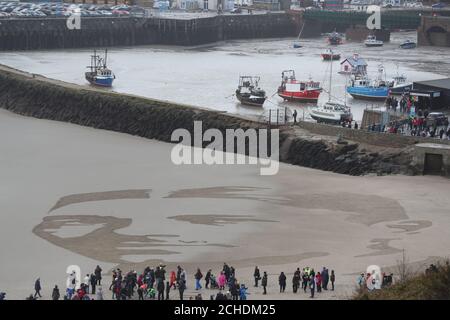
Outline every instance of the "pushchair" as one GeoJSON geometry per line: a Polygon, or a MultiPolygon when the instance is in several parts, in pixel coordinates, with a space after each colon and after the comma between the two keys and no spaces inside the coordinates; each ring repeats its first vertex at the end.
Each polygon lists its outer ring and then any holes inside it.
{"type": "Polygon", "coordinates": [[[218,289],[219,287],[218,282],[217,284],[216,278],[212,273],[210,276],[210,288],[213,289],[218,289]]]}

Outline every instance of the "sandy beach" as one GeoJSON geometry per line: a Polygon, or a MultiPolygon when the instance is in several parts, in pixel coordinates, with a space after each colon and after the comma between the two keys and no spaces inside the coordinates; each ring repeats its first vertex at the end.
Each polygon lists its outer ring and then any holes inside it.
{"type": "MultiPolygon", "coordinates": [[[[32,292],[35,279],[41,277],[44,298],[49,298],[54,284],[65,290],[66,269],[70,265],[79,265],[83,274],[91,273],[99,263],[105,271],[114,268],[143,270],[145,266],[165,262],[169,271],[179,263],[188,269],[188,290],[193,288],[193,273],[198,266],[205,273],[210,267],[216,275],[224,261],[237,268],[237,277],[250,287],[250,298],[291,299],[309,298],[306,294],[276,294],[278,274],[282,271],[288,274],[288,291],[292,292],[290,282],[296,267],[311,266],[319,270],[324,266],[336,271],[336,291],[322,294],[319,298],[347,298],[355,286],[356,275],[372,263],[384,267],[395,266],[404,253],[417,269],[423,267],[431,260],[448,256],[450,236],[449,198],[450,184],[447,178],[424,176],[353,177],[283,164],[276,176],[260,176],[257,165],[174,165],[169,158],[173,145],[123,134],[51,121],[26,118],[0,109],[0,270],[0,291],[6,291],[8,299],[23,299],[32,292]],[[251,287],[254,265],[269,273],[269,295],[264,297],[259,290],[251,287]]],[[[109,285],[110,277],[105,275],[105,280],[109,285]]],[[[205,297],[212,292],[203,290],[205,297]]]]}

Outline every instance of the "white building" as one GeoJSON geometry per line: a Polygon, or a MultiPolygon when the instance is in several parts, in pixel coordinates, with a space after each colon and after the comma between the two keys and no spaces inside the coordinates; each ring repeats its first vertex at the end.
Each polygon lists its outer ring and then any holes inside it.
{"type": "Polygon", "coordinates": [[[383,2],[383,6],[387,6],[389,5],[393,7],[400,7],[402,5],[402,1],[400,0],[384,0],[383,2]]]}
{"type": "Polygon", "coordinates": [[[352,74],[363,75],[367,74],[367,65],[366,61],[357,54],[356,53],[351,57],[346,58],[339,64],[341,64],[341,68],[340,73],[347,74],[352,74]]]}
{"type": "MultiPolygon", "coordinates": [[[[185,10],[202,10],[217,11],[221,3],[222,3],[222,7],[224,11],[227,6],[229,1],[227,0],[176,0],[176,3],[175,8],[185,10]]],[[[233,0],[233,4],[234,6],[234,2],[233,0]]]]}

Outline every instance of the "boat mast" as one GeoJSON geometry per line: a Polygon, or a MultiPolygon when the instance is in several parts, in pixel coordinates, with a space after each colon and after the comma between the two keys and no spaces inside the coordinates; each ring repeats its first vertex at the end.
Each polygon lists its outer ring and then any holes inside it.
{"type": "Polygon", "coordinates": [[[96,73],[97,67],[97,59],[96,50],[94,50],[94,54],[93,58],[94,62],[94,70],[96,73]]]}
{"type": "Polygon", "coordinates": [[[107,49],[105,49],[105,52],[104,65],[103,67],[106,68],[107,62],[107,49]]]}
{"type": "Polygon", "coordinates": [[[299,41],[304,27],[305,26],[305,22],[304,22],[300,31],[299,36],[298,34],[298,39],[299,41]]]}
{"type": "Polygon", "coordinates": [[[331,92],[332,84],[331,86],[332,79],[332,75],[333,59],[333,52],[331,48],[330,51],[330,60],[331,64],[330,71],[329,90],[329,97],[328,102],[332,101],[331,100],[331,92]]]}

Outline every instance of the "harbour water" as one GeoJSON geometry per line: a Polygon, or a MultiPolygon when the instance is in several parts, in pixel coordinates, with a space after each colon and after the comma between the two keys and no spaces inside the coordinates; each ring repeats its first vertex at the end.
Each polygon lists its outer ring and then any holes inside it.
{"type": "MultiPolygon", "coordinates": [[[[269,109],[284,108],[297,109],[300,117],[309,118],[307,104],[284,102],[276,93],[283,70],[294,69],[298,79],[321,81],[323,88],[328,92],[330,63],[321,61],[320,53],[328,46],[324,38],[301,40],[303,47],[297,49],[293,48],[294,39],[273,39],[232,41],[191,48],[154,46],[109,48],[108,65],[117,76],[112,90],[132,94],[204,107],[259,118],[266,116],[269,109]],[[261,77],[260,85],[265,90],[269,98],[262,108],[242,106],[238,103],[234,95],[239,75],[257,75],[261,77]]],[[[407,39],[415,40],[416,35],[412,32],[400,32],[391,34],[391,42],[377,48],[366,48],[363,43],[350,42],[333,48],[341,54],[342,59],[357,53],[367,61],[369,74],[376,76],[379,65],[383,64],[388,79],[398,73],[405,74],[410,81],[434,79],[450,76],[450,62],[448,58],[448,48],[424,47],[411,50],[400,49],[398,45],[407,39]]],[[[23,52],[0,52],[0,63],[26,71],[77,84],[88,85],[84,77],[84,72],[92,52],[89,48],[88,49],[62,50],[23,52]]],[[[345,86],[349,76],[338,74],[340,67],[339,61],[334,61],[333,68],[332,95],[337,99],[350,105],[355,120],[361,120],[364,108],[379,108],[384,103],[357,100],[345,95],[345,86]]],[[[323,92],[318,103],[326,101],[329,96],[323,92]]]]}

